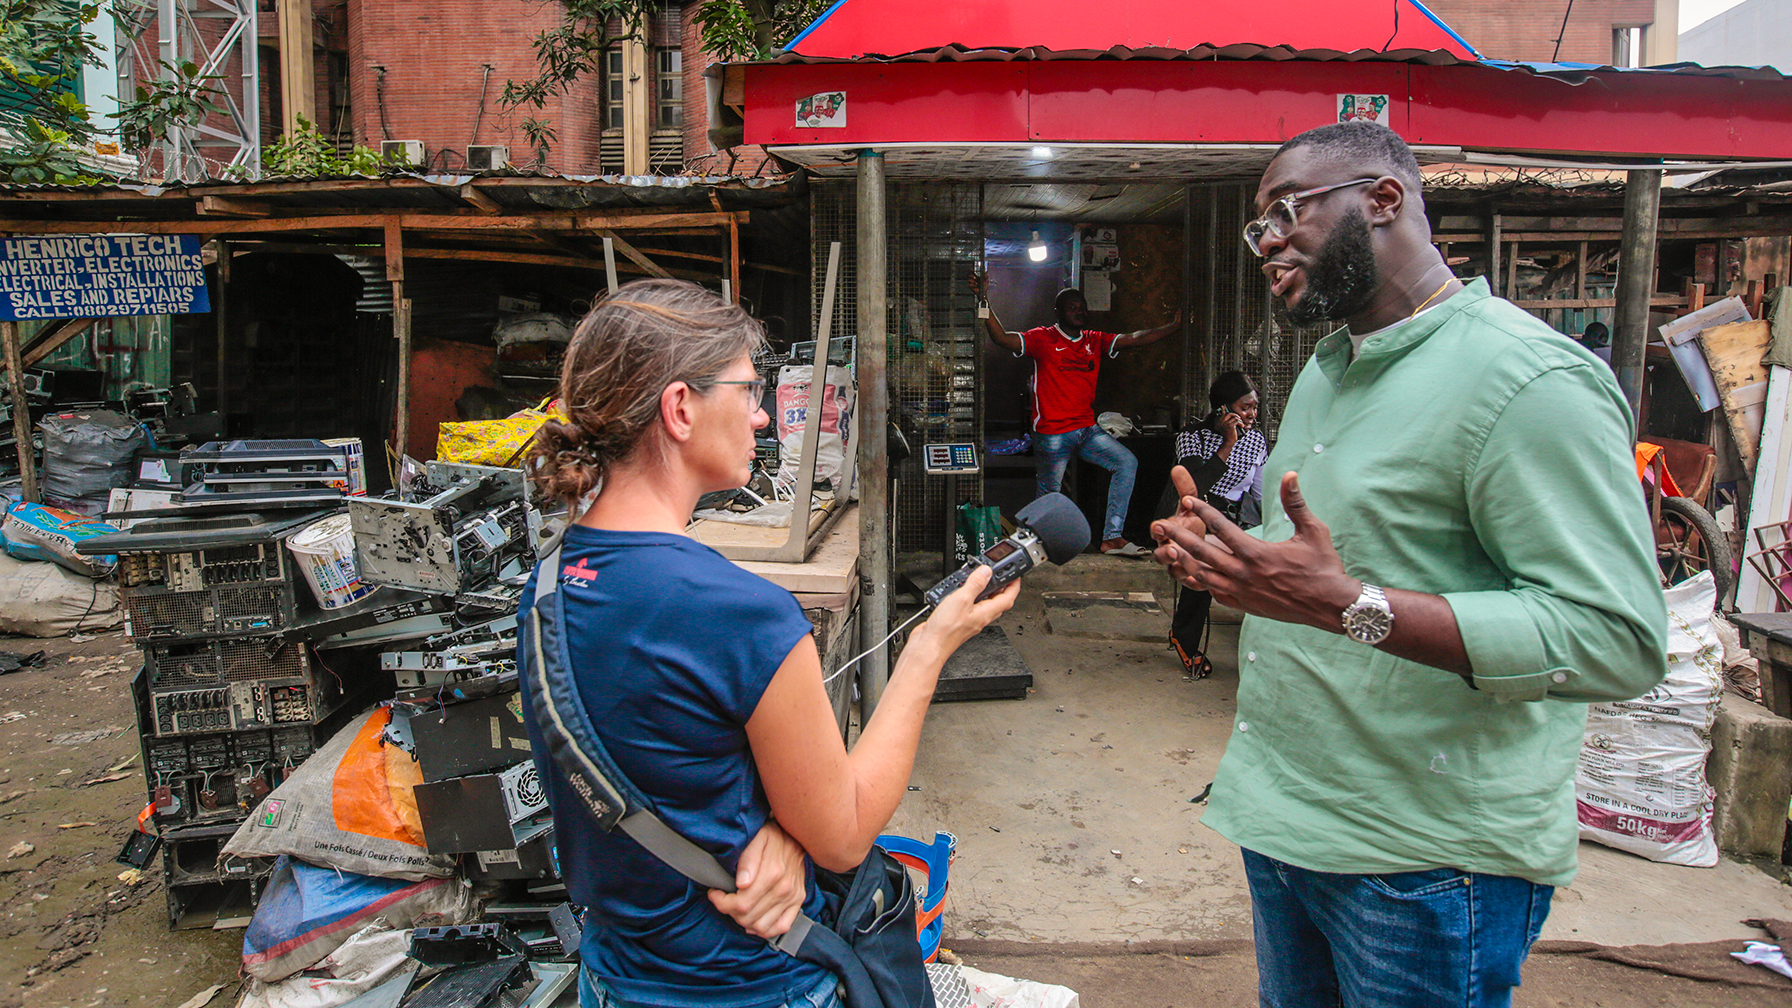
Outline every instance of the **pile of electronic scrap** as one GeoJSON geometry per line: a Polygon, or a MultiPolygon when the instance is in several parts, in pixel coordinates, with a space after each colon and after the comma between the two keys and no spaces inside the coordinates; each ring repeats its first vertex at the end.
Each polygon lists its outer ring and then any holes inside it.
{"type": "Polygon", "coordinates": [[[247,922],[276,866],[272,857],[235,857],[226,851],[245,823],[279,815],[282,783],[337,733],[363,722],[369,704],[389,709],[383,742],[413,756],[422,781],[413,792],[426,850],[459,862],[457,872],[518,915],[535,914],[541,925],[565,899],[553,853],[552,828],[523,727],[515,661],[517,604],[541,545],[562,520],[544,513],[519,470],[429,462],[403,490],[379,499],[359,495],[354,451],[317,441],[209,443],[184,453],[175,466],[182,488],[168,508],[138,513],[128,530],[82,541],[82,552],[116,555],[129,635],[143,650],[143,669],[134,682],[149,804],[121,859],[146,869],[160,856],[171,928],[247,922]]]}

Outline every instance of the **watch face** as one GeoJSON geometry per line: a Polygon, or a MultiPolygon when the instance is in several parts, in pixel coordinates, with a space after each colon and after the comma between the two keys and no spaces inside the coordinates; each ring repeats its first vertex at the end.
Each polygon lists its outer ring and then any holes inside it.
{"type": "Polygon", "coordinates": [[[1351,607],[1346,613],[1345,626],[1347,635],[1360,642],[1374,644],[1381,642],[1391,633],[1392,619],[1391,613],[1372,605],[1359,604],[1351,607]]]}

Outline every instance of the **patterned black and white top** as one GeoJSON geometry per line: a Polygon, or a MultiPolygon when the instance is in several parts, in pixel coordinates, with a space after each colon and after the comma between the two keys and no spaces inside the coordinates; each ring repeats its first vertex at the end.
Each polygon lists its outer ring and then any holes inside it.
{"type": "Polygon", "coordinates": [[[1187,467],[1205,494],[1237,502],[1246,491],[1261,488],[1262,471],[1268,452],[1267,438],[1255,428],[1242,432],[1224,463],[1215,457],[1224,442],[1223,435],[1209,426],[1203,425],[1177,433],[1175,448],[1178,463],[1187,467]],[[1223,474],[1218,468],[1223,464],[1223,474]]]}

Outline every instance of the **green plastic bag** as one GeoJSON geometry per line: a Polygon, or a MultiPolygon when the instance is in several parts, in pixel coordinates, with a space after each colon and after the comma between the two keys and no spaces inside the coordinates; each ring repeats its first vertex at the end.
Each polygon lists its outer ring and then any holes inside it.
{"type": "Polygon", "coordinates": [[[958,563],[963,564],[973,556],[983,553],[1003,538],[999,508],[992,506],[981,506],[970,504],[957,505],[955,556],[958,563]]]}

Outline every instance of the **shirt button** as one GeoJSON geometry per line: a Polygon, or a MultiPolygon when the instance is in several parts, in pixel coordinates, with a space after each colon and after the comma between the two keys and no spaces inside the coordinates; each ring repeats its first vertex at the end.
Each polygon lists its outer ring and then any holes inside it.
{"type": "Polygon", "coordinates": [[[1319,454],[1323,452],[1324,448],[1324,444],[1315,444],[1312,449],[1315,454],[1319,454]]]}
{"type": "Polygon", "coordinates": [[[1247,653],[1247,661],[1253,662],[1257,660],[1256,652],[1252,651],[1247,653]]]}
{"type": "Polygon", "coordinates": [[[1565,672],[1556,672],[1551,677],[1552,681],[1558,684],[1565,683],[1568,678],[1565,672]]]}
{"type": "Polygon", "coordinates": [[[1237,726],[1238,731],[1242,733],[1248,733],[1250,727],[1248,723],[1240,721],[1237,726]]]}

